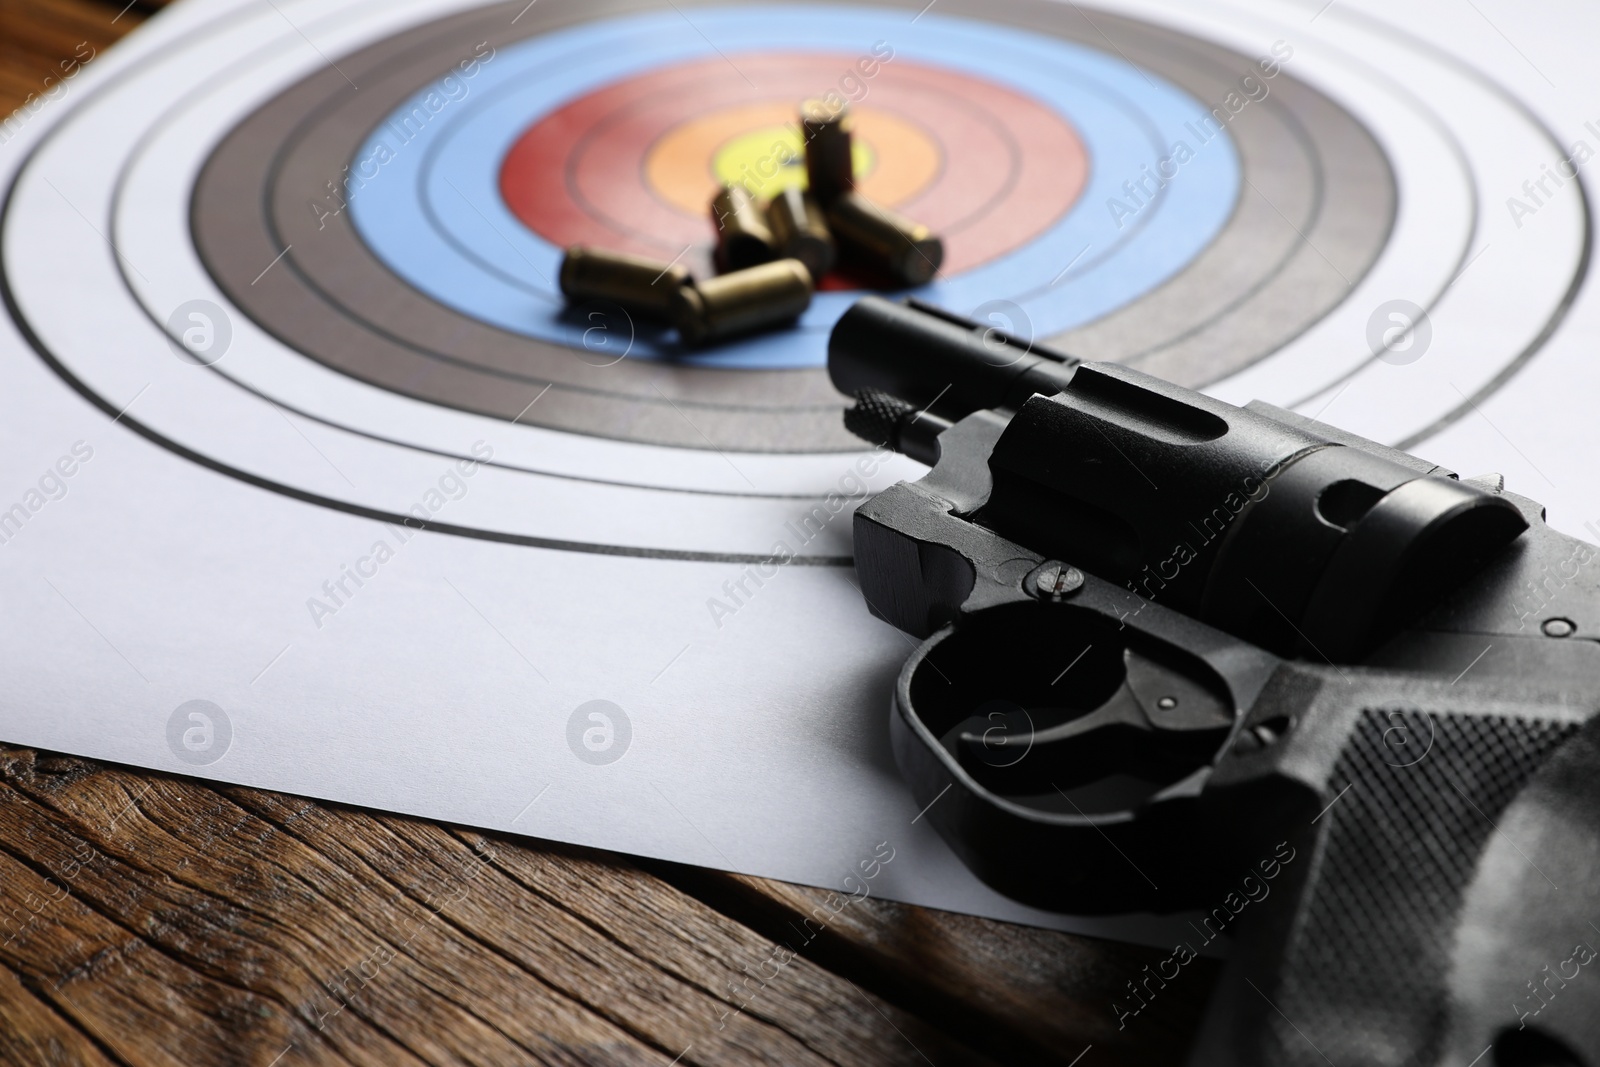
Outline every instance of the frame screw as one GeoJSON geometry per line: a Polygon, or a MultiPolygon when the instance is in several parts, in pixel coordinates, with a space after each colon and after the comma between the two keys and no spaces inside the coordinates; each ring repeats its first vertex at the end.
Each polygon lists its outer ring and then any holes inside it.
{"type": "Polygon", "coordinates": [[[1032,580],[1033,592],[1042,597],[1055,600],[1063,599],[1080,589],[1084,583],[1084,576],[1077,568],[1055,561],[1051,561],[1044,564],[1033,573],[1032,580]]]}

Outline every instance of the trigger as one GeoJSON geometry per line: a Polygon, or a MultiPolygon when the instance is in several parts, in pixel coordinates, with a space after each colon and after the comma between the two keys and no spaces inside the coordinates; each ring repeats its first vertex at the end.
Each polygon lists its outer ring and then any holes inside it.
{"type": "Polygon", "coordinates": [[[1008,706],[1012,710],[972,716],[956,736],[957,754],[964,767],[992,786],[1013,793],[1079,782],[1118,772],[1163,776],[1170,766],[1191,766],[1216,744],[1215,734],[1233,725],[1230,708],[1202,684],[1130,648],[1123,651],[1124,678],[1108,699],[1086,714],[1065,706],[1008,706]]]}
{"type": "Polygon", "coordinates": [[[1207,688],[1181,673],[1161,665],[1130,648],[1125,652],[1126,678],[1125,685],[1139,705],[1150,727],[1159,730],[1189,731],[1231,727],[1233,717],[1230,709],[1207,688]]]}

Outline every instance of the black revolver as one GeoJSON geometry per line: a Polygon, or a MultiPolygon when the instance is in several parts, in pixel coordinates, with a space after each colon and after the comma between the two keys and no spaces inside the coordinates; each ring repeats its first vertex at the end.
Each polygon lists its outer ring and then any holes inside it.
{"type": "Polygon", "coordinates": [[[1456,1067],[1600,1067],[1600,795],[1600,549],[1547,528],[1539,503],[1505,491],[1497,474],[1468,480],[1408,454],[1258,401],[1242,409],[1116,364],[1081,361],[924,304],[864,298],[842,317],[829,339],[832,382],[857,401],[844,420],[858,437],[932,465],[921,481],[896,484],[859,508],[853,521],[857,575],[871,613],[924,641],[898,676],[890,721],[896,759],[927,816],[980,879],[1033,906],[1070,913],[1191,912],[1194,935],[1120,989],[1108,1009],[1125,1026],[1218,935],[1233,942],[1190,1062],[1209,1067],[1452,1065],[1456,1067]]]}

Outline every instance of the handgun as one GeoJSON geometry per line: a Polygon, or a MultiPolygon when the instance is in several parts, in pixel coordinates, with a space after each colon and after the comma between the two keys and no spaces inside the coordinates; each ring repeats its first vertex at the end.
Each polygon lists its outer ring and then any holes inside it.
{"type": "Polygon", "coordinates": [[[1228,951],[1188,1062],[1202,1067],[1600,1064],[1600,973],[1588,973],[1600,940],[1600,549],[1548,527],[1541,504],[1506,490],[1498,474],[1465,479],[1428,461],[1258,400],[1241,408],[1113,362],[1086,361],[926,304],[867,296],[844,313],[829,337],[828,373],[854,402],[844,422],[856,436],[932,468],[865,501],[853,515],[854,565],[867,609],[921,642],[895,681],[890,719],[893,753],[919,807],[976,876],[1013,899],[1062,913],[1176,913],[1193,934],[1115,993],[1107,1010],[1127,1027],[1195,955],[1228,951]]]}

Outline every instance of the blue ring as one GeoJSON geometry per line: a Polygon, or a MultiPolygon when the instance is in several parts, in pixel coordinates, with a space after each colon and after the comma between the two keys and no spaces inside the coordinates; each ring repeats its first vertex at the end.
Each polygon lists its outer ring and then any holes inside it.
{"type": "MultiPolygon", "coordinates": [[[[527,229],[500,200],[497,178],[508,150],[538,117],[603,86],[651,70],[728,53],[773,49],[867,53],[878,40],[891,43],[895,59],[961,70],[1029,95],[1059,113],[1082,136],[1091,167],[1079,201],[1055,225],[1012,253],[917,290],[917,296],[963,312],[996,300],[1013,300],[1041,338],[1082,325],[1128,304],[1171,278],[1212,241],[1231,215],[1242,182],[1238,154],[1226,130],[1202,143],[1194,132],[1209,115],[1206,105],[1157,75],[1082,45],[963,18],[926,14],[909,26],[902,11],[831,10],[826,20],[804,7],[696,9],[692,26],[676,11],[607,19],[536,37],[502,49],[467,78],[458,72],[416,93],[368,136],[356,159],[385,161],[349,198],[356,231],[387,268],[447,307],[507,331],[576,347],[584,329],[566,317],[555,283],[563,250],[527,229]],[[1180,173],[1141,205],[1124,186],[1154,172],[1180,142],[1193,151],[1180,173]],[[397,124],[416,107],[432,117],[407,139],[397,124]]],[[[823,366],[828,331],[858,293],[822,292],[796,327],[686,354],[670,333],[640,334],[629,356],[720,368],[769,369],[823,366]]]]}

